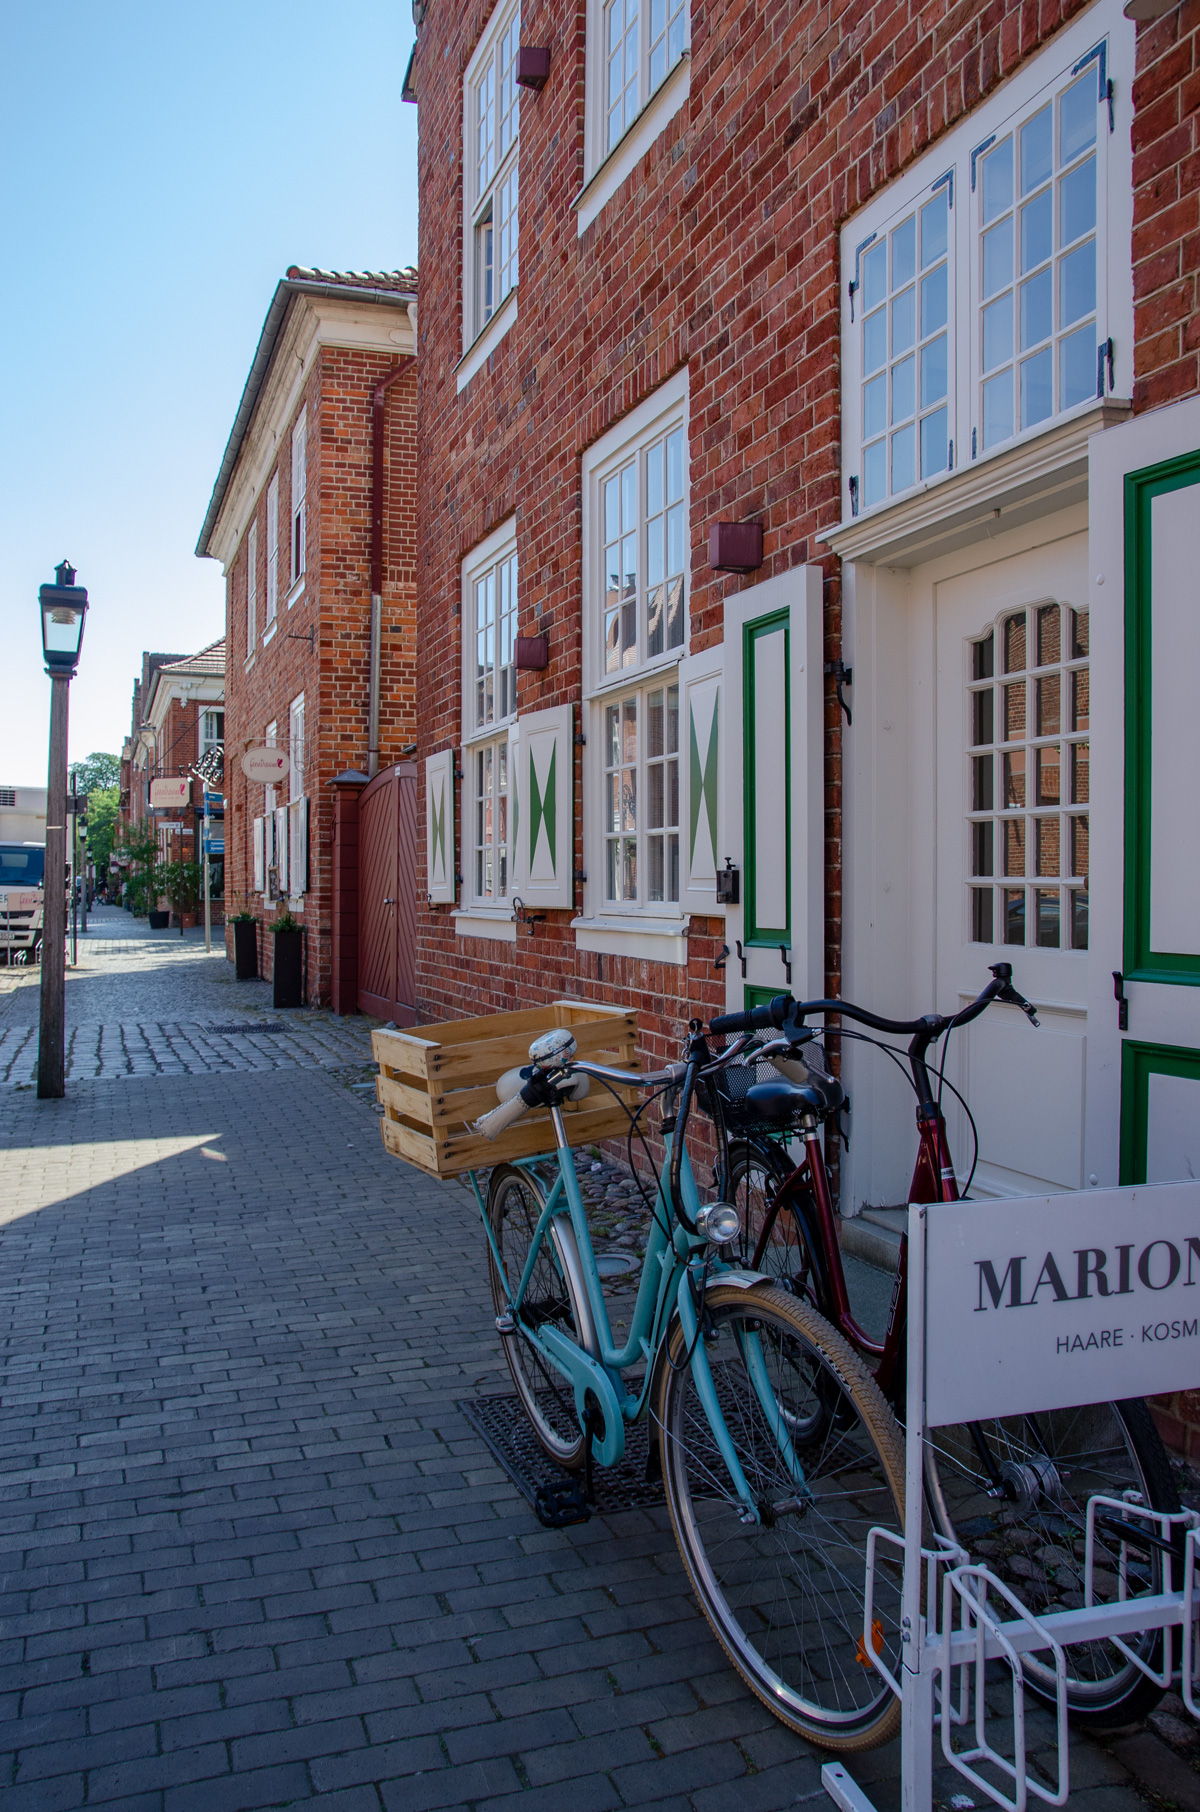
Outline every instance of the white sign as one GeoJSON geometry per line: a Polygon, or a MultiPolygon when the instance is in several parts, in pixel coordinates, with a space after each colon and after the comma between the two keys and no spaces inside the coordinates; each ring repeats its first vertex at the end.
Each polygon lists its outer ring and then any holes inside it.
{"type": "Polygon", "coordinates": [[[1052,1196],[929,1206],[918,1211],[926,1217],[926,1423],[938,1426],[1200,1387],[1200,1182],[1189,1181],[1052,1196]]]}
{"type": "Polygon", "coordinates": [[[180,778],[159,778],[151,780],[150,795],[150,804],[152,808],[173,807],[189,804],[191,784],[189,777],[180,778]]]}
{"type": "Polygon", "coordinates": [[[263,746],[249,749],[241,757],[242,772],[250,781],[273,785],[288,774],[290,763],[289,755],[281,749],[263,746]]]}
{"type": "Polygon", "coordinates": [[[0,914],[35,911],[42,905],[42,893],[40,889],[30,889],[0,888],[0,914]]]}

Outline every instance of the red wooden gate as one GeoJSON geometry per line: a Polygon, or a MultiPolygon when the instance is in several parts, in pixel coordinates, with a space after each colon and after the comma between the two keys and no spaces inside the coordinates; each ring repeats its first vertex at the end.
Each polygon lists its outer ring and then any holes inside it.
{"type": "Polygon", "coordinates": [[[417,813],[417,765],[408,762],[382,771],[364,788],[359,801],[359,939],[358,1004],[361,1011],[406,1027],[417,1023],[415,991],[415,897],[417,813]]]}

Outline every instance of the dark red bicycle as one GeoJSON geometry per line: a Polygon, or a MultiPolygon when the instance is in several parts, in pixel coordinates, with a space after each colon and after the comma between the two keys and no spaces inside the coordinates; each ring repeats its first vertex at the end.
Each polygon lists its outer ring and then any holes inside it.
{"type": "MultiPolygon", "coordinates": [[[[978,997],[954,1016],[930,1015],[911,1021],[888,1020],[842,999],[799,1001],[782,994],[766,1005],[712,1019],[713,1035],[761,1033],[760,1042],[710,1083],[703,1102],[719,1131],[718,1188],[742,1213],[743,1261],[809,1301],[867,1361],[899,1420],[904,1420],[907,1319],[907,1241],[902,1239],[885,1337],[873,1340],[852,1314],[821,1130],[840,1123],[847,1099],[809,1017],[835,1015],[871,1029],[827,1028],[826,1041],[854,1039],[882,1048],[904,1068],[916,1096],[918,1150],[908,1197],[910,1204],[960,1200],[941,1104],[946,1091],[968,1106],[945,1076],[945,1040],[998,1001],[1019,1007],[1037,1027],[1036,1010],[1013,988],[1011,964],[998,963],[978,997]],[[872,1034],[910,1039],[903,1051],[872,1034]],[[940,1042],[941,1062],[930,1060],[940,1042]]],[[[931,1522],[1004,1580],[1036,1614],[1082,1605],[1086,1504],[1091,1495],[1134,1493],[1153,1510],[1178,1511],[1180,1501],[1168,1458],[1144,1401],[1134,1399],[932,1430],[926,1454],[926,1492],[931,1522]]],[[[1162,1635],[1151,1631],[1131,1644],[1137,1662],[1110,1643],[1079,1644],[1068,1650],[1070,1707],[1077,1720],[1099,1730],[1144,1717],[1163,1692],[1142,1670],[1160,1666],[1162,1635]]],[[[1128,1595],[1162,1591],[1162,1544],[1147,1536],[1131,1563],[1124,1523],[1128,1595]]],[[[1097,1587],[1116,1597],[1120,1534],[1096,1569],[1097,1587]]],[[[1028,1658],[1029,1685],[1053,1701],[1054,1675],[1028,1658]]]]}

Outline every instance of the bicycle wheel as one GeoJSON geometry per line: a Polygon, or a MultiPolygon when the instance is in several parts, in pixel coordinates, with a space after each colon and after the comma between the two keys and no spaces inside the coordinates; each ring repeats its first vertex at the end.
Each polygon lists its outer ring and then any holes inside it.
{"type": "MultiPolygon", "coordinates": [[[[1180,1502],[1165,1450],[1144,1402],[1132,1400],[930,1430],[926,1469],[927,1492],[936,1524],[1000,1577],[1036,1615],[1083,1605],[1087,1498],[1098,1493],[1115,1497],[1134,1490],[1149,1508],[1177,1512],[1180,1502]]],[[[1087,1642],[1068,1646],[1068,1704],[1077,1722],[1096,1730],[1111,1729],[1146,1716],[1163,1692],[1110,1642],[1087,1642]]],[[[1149,1544],[1131,1549],[1126,1588],[1130,1597],[1164,1590],[1163,1555],[1149,1544]]],[[[1095,1585],[1100,1600],[1116,1599],[1119,1541],[1097,1527],[1095,1585]]],[[[1053,1672],[1033,1655],[1025,1657],[1026,1679],[1039,1696],[1053,1701],[1053,1672]]],[[[1151,1632],[1125,1640],[1148,1666],[1160,1666],[1163,1633],[1151,1632]]]]}
{"type": "MultiPolygon", "coordinates": [[[[516,1390],[536,1438],[547,1454],[565,1469],[582,1466],[586,1448],[569,1383],[545,1358],[527,1332],[550,1324],[581,1345],[588,1325],[574,1233],[568,1219],[555,1215],[542,1241],[513,1332],[501,1334],[502,1347],[516,1390]]],[[[520,1283],[547,1194],[540,1180],[524,1168],[504,1164],[492,1171],[487,1200],[489,1223],[503,1263],[502,1276],[489,1246],[489,1274],[496,1315],[505,1315],[520,1283]]]]}
{"type": "Polygon", "coordinates": [[[740,1260],[769,1276],[790,1294],[807,1297],[816,1307],[820,1307],[820,1290],[814,1259],[802,1223],[788,1204],[781,1207],[772,1219],[770,1208],[775,1195],[795,1170],[795,1165],[778,1145],[770,1141],[746,1140],[730,1144],[727,1177],[728,1198],[741,1209],[743,1230],[739,1250],[740,1260]]]}
{"type": "MultiPolygon", "coordinates": [[[[664,1479],[673,1528],[693,1588],[719,1642],[747,1685],[789,1727],[824,1748],[848,1753],[889,1741],[900,1725],[900,1705],[867,1658],[862,1638],[867,1533],[877,1523],[902,1532],[904,1463],[901,1437],[891,1412],[858,1357],[809,1305],[768,1284],[746,1291],[713,1283],[705,1298],[705,1349],[727,1428],[763,1518],[759,1524],[741,1522],[739,1504],[694,1384],[678,1319],[668,1335],[671,1365],[663,1364],[658,1405],[664,1479]],[[800,1492],[746,1368],[752,1340],[760,1349],[776,1404],[790,1431],[808,1495],[800,1492]]],[[[901,1573],[898,1555],[878,1567],[874,1619],[876,1648],[892,1671],[898,1671],[901,1573]]]]}

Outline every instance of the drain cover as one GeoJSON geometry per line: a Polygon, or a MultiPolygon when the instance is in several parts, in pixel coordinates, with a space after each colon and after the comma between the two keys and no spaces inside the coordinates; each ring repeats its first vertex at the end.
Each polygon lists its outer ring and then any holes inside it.
{"type": "Polygon", "coordinates": [[[254,1034],[264,1034],[270,1036],[286,1036],[291,1032],[291,1027],[252,1023],[223,1025],[210,1025],[203,1028],[207,1033],[222,1036],[254,1034]]]}
{"type": "MultiPolygon", "coordinates": [[[[456,1403],[528,1502],[537,1509],[540,1494],[543,1505],[561,1496],[563,1486],[583,1484],[583,1472],[569,1473],[550,1460],[535,1438],[516,1395],[492,1395],[456,1403]]],[[[643,1420],[626,1428],[626,1454],[619,1467],[595,1467],[593,1473],[595,1500],[590,1507],[593,1514],[604,1515],[624,1510],[653,1507],[664,1502],[661,1479],[646,1480],[649,1441],[647,1420],[643,1420]]],[[[546,1392],[547,1403],[552,1402],[552,1393],[546,1392]]]]}
{"type": "Polygon", "coordinates": [[[640,1268],[640,1260],[632,1254],[617,1252],[603,1252],[596,1255],[596,1267],[600,1278],[613,1278],[626,1276],[640,1268]]]}

